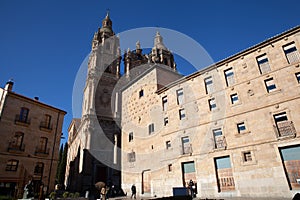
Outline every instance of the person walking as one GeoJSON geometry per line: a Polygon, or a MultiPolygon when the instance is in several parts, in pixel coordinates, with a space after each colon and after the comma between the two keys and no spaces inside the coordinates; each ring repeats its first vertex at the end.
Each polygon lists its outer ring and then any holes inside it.
{"type": "Polygon", "coordinates": [[[131,193],[132,191],[131,199],[133,196],[135,200],[136,198],[136,186],[133,184],[131,188],[131,193]]]}

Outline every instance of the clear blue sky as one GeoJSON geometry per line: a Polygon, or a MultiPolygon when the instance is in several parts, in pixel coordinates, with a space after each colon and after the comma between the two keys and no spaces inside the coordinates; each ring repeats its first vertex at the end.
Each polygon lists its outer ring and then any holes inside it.
{"type": "MultiPolygon", "coordinates": [[[[116,33],[139,27],[162,27],[175,30],[185,34],[192,38],[202,45],[214,60],[218,61],[284,31],[300,24],[300,0],[274,1],[257,0],[247,1],[216,0],[208,1],[201,0],[169,1],[155,0],[147,1],[127,0],[129,1],[73,0],[0,0],[0,86],[3,87],[8,79],[13,78],[15,82],[14,91],[29,97],[39,96],[41,101],[62,109],[68,112],[65,118],[63,133],[67,137],[67,129],[72,117],[72,89],[76,74],[82,62],[91,49],[91,41],[94,33],[101,24],[102,20],[105,16],[107,7],[110,9],[110,15],[113,22],[113,28],[116,33]]],[[[184,66],[178,65],[179,69],[184,72],[184,66]]]]}

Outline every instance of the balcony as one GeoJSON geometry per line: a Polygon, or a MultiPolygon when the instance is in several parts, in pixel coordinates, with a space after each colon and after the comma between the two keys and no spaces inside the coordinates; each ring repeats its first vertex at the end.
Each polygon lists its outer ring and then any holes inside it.
{"type": "Polygon", "coordinates": [[[18,145],[14,143],[16,142],[9,142],[8,149],[7,148],[8,152],[24,152],[25,148],[25,144],[18,145]]]}
{"type": "Polygon", "coordinates": [[[192,149],[192,145],[190,143],[189,145],[183,146],[182,151],[182,155],[192,155],[192,151],[193,153],[192,149]]]}
{"type": "Polygon", "coordinates": [[[15,117],[15,124],[26,126],[28,126],[30,123],[30,119],[28,118],[21,117],[18,113],[15,117]]]}
{"type": "Polygon", "coordinates": [[[52,131],[52,124],[51,124],[47,122],[44,121],[40,122],[40,130],[46,131],[50,132],[48,131],[52,131]]]}
{"type": "Polygon", "coordinates": [[[217,136],[215,136],[215,149],[226,149],[226,145],[227,147],[226,143],[225,136],[221,135],[217,136]]]}
{"type": "Polygon", "coordinates": [[[35,151],[35,155],[44,156],[48,156],[49,154],[49,150],[51,149],[47,148],[44,148],[36,147],[35,151]]]}
{"type": "Polygon", "coordinates": [[[296,135],[296,131],[294,125],[292,121],[280,121],[282,122],[277,122],[277,126],[275,125],[273,125],[275,132],[278,138],[295,137],[296,135]]]}

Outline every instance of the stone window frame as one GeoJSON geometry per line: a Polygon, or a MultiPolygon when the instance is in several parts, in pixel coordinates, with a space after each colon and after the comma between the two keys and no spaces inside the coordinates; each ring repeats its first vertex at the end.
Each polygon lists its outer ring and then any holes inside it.
{"type": "Polygon", "coordinates": [[[271,68],[270,63],[268,57],[266,53],[265,53],[261,55],[256,57],[256,61],[260,72],[260,74],[264,74],[268,73],[272,71],[271,68]],[[262,69],[266,69],[264,68],[268,68],[269,69],[265,71],[262,69]]]}
{"type": "Polygon", "coordinates": [[[17,171],[18,169],[19,161],[15,159],[11,159],[7,161],[5,171],[17,171]]]}
{"type": "Polygon", "coordinates": [[[286,59],[288,63],[289,64],[293,64],[300,61],[300,54],[295,42],[293,42],[295,41],[291,42],[282,46],[283,51],[285,55],[286,59]],[[291,54],[294,53],[294,55],[292,56],[296,57],[296,61],[292,60],[291,59],[290,54],[291,54]],[[294,51],[291,51],[292,50],[294,51]]]}
{"type": "Polygon", "coordinates": [[[256,157],[254,152],[256,152],[252,149],[249,149],[241,151],[241,163],[243,166],[248,165],[253,165],[257,164],[257,162],[256,157]],[[246,156],[248,156],[245,154],[250,154],[251,158],[251,160],[246,160],[246,156]]]}

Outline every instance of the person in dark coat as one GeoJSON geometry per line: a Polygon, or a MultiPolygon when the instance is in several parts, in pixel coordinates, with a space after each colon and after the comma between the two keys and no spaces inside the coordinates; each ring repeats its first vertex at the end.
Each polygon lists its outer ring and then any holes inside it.
{"type": "Polygon", "coordinates": [[[292,200],[300,200],[300,193],[296,193],[292,200]]]}
{"type": "Polygon", "coordinates": [[[131,188],[131,193],[132,191],[131,199],[133,196],[135,200],[136,198],[136,186],[133,184],[131,188]]]}

